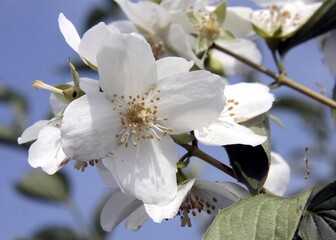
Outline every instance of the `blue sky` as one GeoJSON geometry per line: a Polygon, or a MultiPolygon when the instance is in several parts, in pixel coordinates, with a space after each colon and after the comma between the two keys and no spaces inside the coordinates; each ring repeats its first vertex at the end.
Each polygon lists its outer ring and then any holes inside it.
{"type": "MultiPolygon", "coordinates": [[[[67,1],[63,0],[39,1],[0,0],[0,54],[1,59],[0,70],[0,83],[11,87],[26,97],[30,108],[26,126],[45,118],[50,109],[49,102],[49,95],[47,91],[33,89],[31,85],[36,78],[53,85],[70,81],[71,77],[69,72],[62,71],[62,67],[66,65],[68,57],[72,59],[78,59],[77,54],[67,45],[59,31],[57,19],[61,11],[75,24],[81,36],[85,31],[84,24],[88,13],[93,6],[103,5],[103,1],[67,1]]],[[[2,164],[0,171],[0,239],[12,239],[16,237],[27,237],[42,226],[57,224],[63,224],[71,226],[78,226],[70,215],[63,207],[28,200],[20,196],[14,191],[13,184],[17,181],[28,171],[32,169],[27,162],[27,151],[20,149],[0,145],[0,160],[2,164]]],[[[326,88],[329,94],[334,81],[325,67],[321,63],[321,56],[317,47],[316,41],[311,41],[303,46],[298,47],[287,56],[286,61],[289,76],[316,91],[320,89],[318,84],[326,88]]],[[[99,177],[94,168],[88,169],[83,173],[75,171],[70,165],[64,170],[70,177],[74,200],[82,211],[86,219],[90,220],[96,206],[102,196],[108,194],[110,190],[106,187],[99,177]]],[[[273,148],[286,158],[294,148],[301,148],[303,156],[305,146],[314,144],[315,139],[310,136],[301,125],[301,120],[292,114],[287,114],[283,111],[274,113],[286,124],[286,130],[272,123],[273,148]]],[[[126,231],[122,223],[110,239],[172,239],[174,234],[176,239],[197,239],[199,235],[197,228],[180,228],[179,220],[172,220],[162,224],[146,223],[144,227],[137,233],[126,231]]],[[[201,174],[211,180],[233,180],[216,171],[197,160],[194,160],[196,169],[203,169],[201,174]]],[[[301,170],[302,175],[294,176],[291,182],[291,189],[287,192],[295,192],[309,186],[314,183],[314,175],[310,180],[305,180],[301,170]]],[[[328,164],[313,158],[311,162],[311,169],[318,169],[319,174],[323,172],[328,177],[328,164]]],[[[9,108],[0,104],[0,122],[7,122],[11,121],[11,112],[9,108]]],[[[221,159],[226,155],[222,149],[205,147],[212,155],[221,159]]],[[[273,92],[279,99],[284,93],[295,94],[292,90],[284,87],[273,92]]],[[[286,159],[293,165],[304,169],[304,163],[303,159],[286,159]]],[[[263,63],[270,68],[275,69],[267,53],[263,63]]],[[[264,75],[258,75],[258,80],[267,84],[273,82],[264,75]]],[[[249,1],[238,1],[237,5],[242,2],[247,3],[249,1]]]]}

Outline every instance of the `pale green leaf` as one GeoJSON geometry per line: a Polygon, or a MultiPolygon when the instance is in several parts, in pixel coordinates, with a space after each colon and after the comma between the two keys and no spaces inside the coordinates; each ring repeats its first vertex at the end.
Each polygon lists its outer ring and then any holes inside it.
{"type": "Polygon", "coordinates": [[[266,194],[248,197],[248,198],[240,200],[230,207],[220,211],[203,237],[203,240],[221,240],[225,239],[236,240],[240,240],[244,239],[253,240],[286,239],[293,239],[303,211],[305,207],[306,203],[310,196],[311,189],[296,196],[285,198],[266,194]]]}

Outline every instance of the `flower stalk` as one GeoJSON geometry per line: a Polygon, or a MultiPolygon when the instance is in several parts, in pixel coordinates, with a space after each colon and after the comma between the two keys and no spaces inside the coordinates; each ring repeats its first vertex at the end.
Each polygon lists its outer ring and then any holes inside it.
{"type": "Polygon", "coordinates": [[[336,102],[329,98],[310,89],[294,81],[283,74],[278,74],[272,71],[265,67],[255,63],[246,58],[239,55],[227,49],[222,47],[215,44],[214,43],[214,48],[223,52],[241,61],[250,66],[258,71],[263,73],[269,76],[275,80],[275,83],[271,84],[270,88],[274,88],[279,86],[284,85],[297,91],[321,103],[334,109],[336,109],[336,102]]]}

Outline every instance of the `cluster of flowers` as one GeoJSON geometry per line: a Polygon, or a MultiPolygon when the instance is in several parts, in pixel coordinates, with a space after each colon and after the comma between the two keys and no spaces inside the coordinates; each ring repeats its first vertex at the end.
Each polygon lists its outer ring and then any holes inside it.
{"type": "MultiPolygon", "coordinates": [[[[40,167],[49,174],[54,174],[73,159],[76,168],[84,170],[88,165],[95,165],[108,185],[116,190],[103,209],[101,219],[103,230],[110,231],[126,218],[128,229],[137,229],[149,218],[157,222],[180,215],[183,225],[191,225],[189,216],[200,212],[215,213],[217,208],[224,208],[241,198],[249,195],[248,191],[234,183],[221,183],[198,179],[188,179],[177,165],[179,158],[175,143],[171,136],[193,131],[197,141],[205,144],[219,146],[231,144],[241,144],[254,146],[262,144],[266,138],[239,124],[270,110],[274,99],[267,86],[257,83],[242,83],[229,85],[224,77],[245,74],[251,70],[248,66],[214,48],[214,45],[225,47],[257,63],[261,63],[261,54],[250,37],[254,34],[253,27],[264,30],[271,35],[282,27],[284,35],[293,30],[293,24],[300,25],[309,17],[282,13],[280,7],[254,11],[248,8],[207,5],[207,1],[185,1],[163,0],[160,4],[144,1],[136,3],[126,0],[115,0],[130,20],[117,21],[110,24],[100,23],[90,29],[80,38],[73,24],[61,13],[59,17],[59,27],[66,41],[85,63],[99,74],[99,79],[80,78],[72,65],[73,82],[53,87],[37,80],[33,87],[47,89],[53,93],[50,99],[55,118],[38,122],[26,129],[18,140],[19,144],[35,140],[29,150],[29,164],[33,167],[40,167]]],[[[279,194],[283,194],[289,178],[289,168],[279,155],[272,153],[272,164],[266,185],[279,194]]]]}

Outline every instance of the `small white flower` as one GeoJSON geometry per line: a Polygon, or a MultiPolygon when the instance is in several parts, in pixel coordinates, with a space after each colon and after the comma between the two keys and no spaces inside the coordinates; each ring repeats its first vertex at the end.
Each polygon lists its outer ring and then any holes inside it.
{"type": "Polygon", "coordinates": [[[178,54],[178,56],[186,58],[188,60],[193,60],[196,65],[201,68],[203,67],[203,63],[193,52],[186,35],[182,27],[174,22],[172,17],[166,9],[158,4],[151,2],[147,2],[145,1],[134,3],[128,0],[115,0],[124,12],[130,21],[130,22],[121,21],[113,22],[112,25],[116,26],[121,32],[125,33],[136,32],[142,34],[151,45],[155,58],[158,59],[167,56],[178,54]]]}
{"type": "Polygon", "coordinates": [[[146,203],[163,204],[172,200],[177,193],[176,178],[176,163],[178,159],[175,144],[168,134],[178,134],[211,124],[216,121],[224,105],[223,84],[220,77],[205,71],[188,72],[193,63],[181,58],[172,57],[155,60],[149,44],[144,39],[134,35],[118,34],[106,40],[98,53],[97,59],[100,86],[103,92],[94,94],[87,94],[69,104],[65,111],[62,126],[62,146],[65,153],[76,160],[95,159],[102,159],[104,164],[112,173],[123,191],[127,192],[146,203]]]}
{"type": "Polygon", "coordinates": [[[210,126],[195,130],[195,136],[200,142],[209,145],[215,145],[219,146],[233,144],[240,144],[256,146],[262,143],[266,140],[265,136],[257,135],[247,128],[239,124],[240,123],[248,120],[267,111],[271,108],[274,99],[273,95],[269,93],[269,89],[268,87],[258,83],[237,83],[239,84],[225,85],[224,94],[226,97],[226,103],[224,109],[216,123],[210,125],[210,126]]]}
{"type": "Polygon", "coordinates": [[[271,191],[271,192],[281,196],[285,193],[287,187],[290,179],[290,168],[288,164],[278,153],[272,152],[271,153],[271,163],[270,168],[268,174],[268,176],[264,185],[265,188],[271,191]]]}
{"type": "MultiPolygon", "coordinates": [[[[26,129],[18,139],[18,144],[23,144],[32,141],[36,141],[30,146],[29,150],[28,161],[31,166],[35,168],[41,167],[47,174],[53,174],[65,165],[70,159],[65,154],[62,149],[61,142],[61,132],[59,119],[55,121],[51,120],[41,120],[26,129]]],[[[99,88],[98,81],[86,78],[81,78],[80,80],[81,88],[86,92],[98,92],[99,88]]],[[[50,95],[50,103],[56,117],[56,115],[66,108],[67,104],[61,101],[52,94],[50,95]]],[[[58,90],[53,87],[43,83],[46,88],[57,91],[58,90]]],[[[74,84],[71,82],[67,84],[74,84]]]]}
{"type": "Polygon", "coordinates": [[[224,183],[216,183],[205,180],[193,179],[180,186],[179,185],[176,197],[168,204],[161,206],[150,204],[144,204],[140,201],[119,191],[115,192],[106,203],[101,214],[101,225],[105,231],[112,231],[121,221],[126,220],[126,227],[130,230],[137,230],[143,225],[146,220],[150,218],[155,222],[159,223],[165,219],[170,219],[180,215],[181,221],[181,226],[187,226],[191,227],[191,221],[190,217],[203,213],[214,215],[217,214],[218,210],[227,207],[236,201],[249,195],[248,191],[236,184],[228,182],[224,183]]]}
{"type": "Polygon", "coordinates": [[[252,23],[257,29],[256,31],[260,34],[265,37],[276,37],[278,38],[289,37],[307,21],[315,12],[321,5],[321,3],[315,3],[309,4],[303,1],[297,1],[285,2],[281,1],[276,4],[270,4],[268,9],[257,10],[252,13],[250,17],[252,23]]]}

